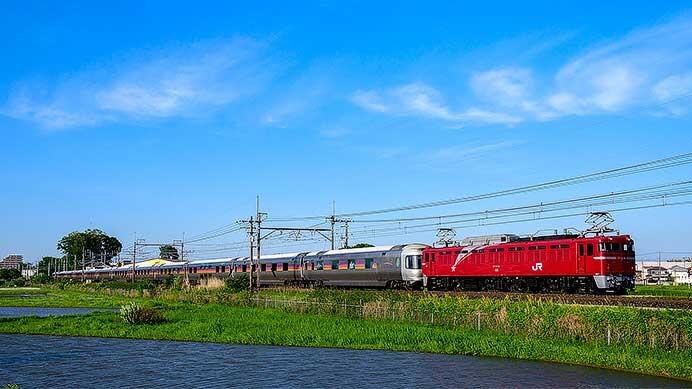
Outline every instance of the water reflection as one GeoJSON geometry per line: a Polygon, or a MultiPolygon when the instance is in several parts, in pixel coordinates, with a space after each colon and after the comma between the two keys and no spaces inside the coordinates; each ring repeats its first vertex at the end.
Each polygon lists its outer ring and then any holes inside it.
{"type": "Polygon", "coordinates": [[[13,335],[0,335],[0,384],[15,382],[25,387],[231,387],[340,387],[349,386],[383,388],[420,387],[685,387],[684,382],[586,367],[500,359],[399,352],[238,345],[203,343],[90,338],[13,335]]]}

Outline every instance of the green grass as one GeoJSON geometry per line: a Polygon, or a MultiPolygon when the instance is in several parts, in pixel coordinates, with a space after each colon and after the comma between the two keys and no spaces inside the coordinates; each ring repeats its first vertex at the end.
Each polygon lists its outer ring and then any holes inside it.
{"type": "Polygon", "coordinates": [[[0,319],[0,333],[9,333],[130,338],[295,346],[334,347],[357,349],[374,349],[491,356],[591,365],[665,376],[692,379],[692,352],[664,352],[634,347],[624,348],[570,341],[551,340],[431,325],[425,325],[386,320],[368,320],[325,315],[296,314],[273,309],[244,308],[215,304],[197,306],[187,303],[168,303],[160,305],[168,321],[159,325],[127,325],[113,312],[99,312],[81,316],[0,319]]]}
{"type": "Polygon", "coordinates": [[[266,290],[259,295],[261,300],[302,300],[304,304],[289,304],[280,309],[252,307],[247,293],[229,293],[223,290],[157,290],[111,290],[101,285],[46,290],[48,296],[37,298],[1,298],[0,305],[56,307],[90,307],[113,308],[134,300],[145,306],[158,308],[164,312],[167,322],[159,325],[127,325],[113,312],[99,312],[84,316],[0,319],[0,333],[14,333],[224,342],[247,344],[260,344],[416,351],[505,357],[571,363],[625,370],[692,380],[692,349],[688,343],[692,337],[692,311],[648,310],[625,307],[586,307],[529,300],[521,301],[432,296],[423,293],[327,290],[266,290]],[[605,340],[608,327],[611,331],[613,344],[607,345],[605,340]],[[481,331],[475,329],[480,315],[481,331]],[[427,323],[431,315],[435,324],[427,323]],[[352,308],[347,305],[356,305],[364,308],[352,308]]]}
{"type": "Polygon", "coordinates": [[[666,285],[637,285],[634,290],[629,293],[632,295],[655,296],[678,297],[692,298],[692,289],[690,286],[676,285],[678,286],[666,285]]]}

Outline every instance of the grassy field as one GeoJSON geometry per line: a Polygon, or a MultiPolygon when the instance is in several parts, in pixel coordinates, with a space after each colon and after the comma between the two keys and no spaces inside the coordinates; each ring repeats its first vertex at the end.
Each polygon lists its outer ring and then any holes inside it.
{"type": "Polygon", "coordinates": [[[692,379],[692,352],[666,352],[634,347],[612,347],[575,341],[551,340],[432,325],[425,325],[388,320],[355,319],[330,315],[297,314],[273,309],[248,308],[214,304],[198,305],[187,303],[158,303],[159,308],[163,310],[168,322],[160,325],[126,325],[115,313],[101,312],[83,316],[0,319],[0,333],[10,333],[110,337],[256,344],[396,350],[505,357],[560,362],[606,367],[679,378],[692,379]]]}
{"type": "Polygon", "coordinates": [[[534,301],[518,301],[429,296],[421,293],[324,290],[305,290],[263,291],[255,301],[246,293],[230,293],[222,290],[156,291],[130,289],[112,289],[97,287],[71,287],[67,289],[42,289],[46,297],[28,298],[0,297],[0,306],[91,307],[114,308],[133,300],[162,311],[167,319],[165,324],[128,326],[113,312],[100,312],[84,316],[0,319],[0,333],[13,333],[116,337],[284,345],[399,350],[506,357],[570,363],[633,371],[692,380],[692,353],[689,341],[692,336],[692,314],[685,311],[646,310],[623,307],[584,307],[534,301]],[[611,345],[607,341],[607,333],[611,333],[611,345]]]}
{"type": "Polygon", "coordinates": [[[672,297],[677,297],[692,298],[692,289],[690,286],[676,285],[678,286],[666,285],[637,285],[634,290],[629,293],[632,295],[661,296],[672,297]]]}

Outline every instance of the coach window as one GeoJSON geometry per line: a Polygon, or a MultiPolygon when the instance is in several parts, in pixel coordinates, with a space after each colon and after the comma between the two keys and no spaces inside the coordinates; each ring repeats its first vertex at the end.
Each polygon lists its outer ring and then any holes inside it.
{"type": "Polygon", "coordinates": [[[421,256],[419,255],[409,255],[407,256],[406,257],[406,268],[411,269],[421,269],[421,256]]]}
{"type": "Polygon", "coordinates": [[[592,256],[594,252],[594,245],[592,244],[587,244],[587,256],[592,256]]]}
{"type": "Polygon", "coordinates": [[[355,260],[353,259],[349,259],[347,263],[349,265],[347,266],[349,270],[355,270],[356,266],[355,260]]]}
{"type": "Polygon", "coordinates": [[[247,272],[247,265],[245,264],[243,265],[242,266],[242,272],[247,272]]]}
{"type": "Polygon", "coordinates": [[[288,263],[283,263],[283,271],[288,271],[288,263]]]}
{"type": "Polygon", "coordinates": [[[366,259],[365,260],[365,269],[371,269],[372,267],[373,260],[372,258],[368,258],[366,259]]]}
{"type": "Polygon", "coordinates": [[[339,261],[337,260],[332,260],[331,262],[331,266],[332,270],[338,270],[339,268],[339,261]]]}
{"type": "Polygon", "coordinates": [[[266,272],[266,264],[261,264],[261,270],[262,272],[266,272]]]}
{"type": "Polygon", "coordinates": [[[317,261],[316,266],[316,270],[323,270],[323,261],[317,261]]]}

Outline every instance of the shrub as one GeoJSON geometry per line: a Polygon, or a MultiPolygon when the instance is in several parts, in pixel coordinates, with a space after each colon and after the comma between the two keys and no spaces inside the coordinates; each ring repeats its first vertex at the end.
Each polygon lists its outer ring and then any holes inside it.
{"type": "Polygon", "coordinates": [[[181,290],[184,282],[183,278],[179,276],[173,275],[167,275],[164,279],[164,287],[167,289],[181,290]]]}
{"type": "Polygon", "coordinates": [[[234,277],[228,278],[225,281],[225,287],[228,291],[235,292],[239,292],[244,291],[249,289],[250,284],[248,275],[244,274],[241,274],[234,277]]]}
{"type": "Polygon", "coordinates": [[[32,284],[42,285],[44,284],[48,284],[53,281],[53,278],[45,274],[39,274],[31,278],[31,279],[32,284]]]}
{"type": "Polygon", "coordinates": [[[120,308],[120,317],[128,324],[157,324],[165,322],[165,319],[159,311],[153,308],[143,307],[136,302],[133,301],[120,308]]]}
{"type": "Polygon", "coordinates": [[[71,279],[60,279],[56,284],[59,289],[63,290],[67,287],[76,283],[71,279]]]}

